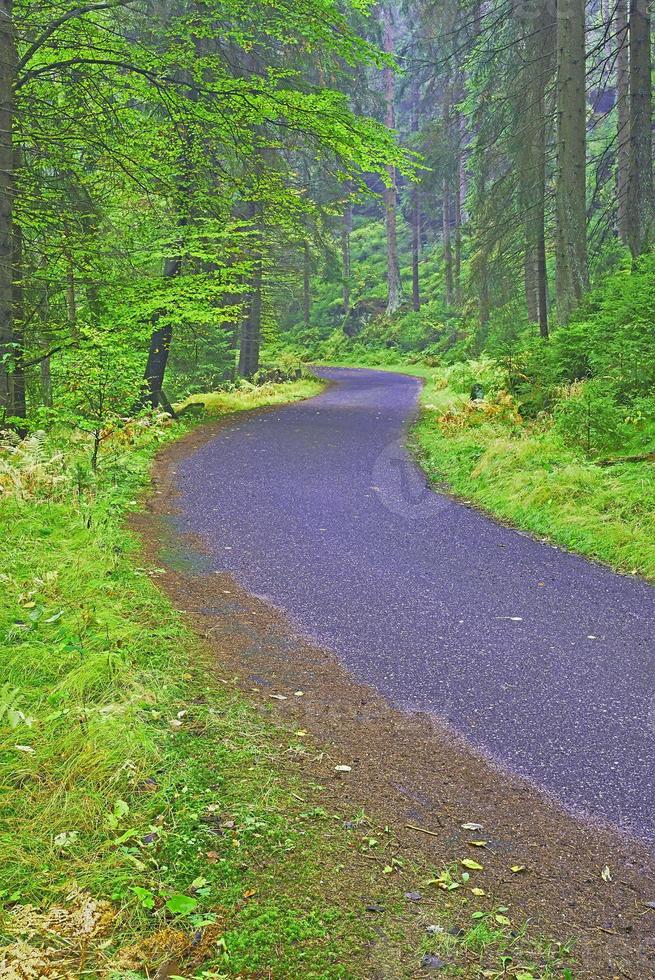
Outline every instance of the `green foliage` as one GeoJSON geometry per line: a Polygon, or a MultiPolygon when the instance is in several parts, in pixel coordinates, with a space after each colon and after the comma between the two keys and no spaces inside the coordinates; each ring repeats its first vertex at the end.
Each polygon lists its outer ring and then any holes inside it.
{"type": "Polygon", "coordinates": [[[556,427],[566,441],[581,448],[589,456],[605,450],[620,449],[625,444],[623,439],[625,414],[615,400],[613,388],[600,381],[586,381],[573,386],[562,399],[557,402],[554,414],[556,427]]]}

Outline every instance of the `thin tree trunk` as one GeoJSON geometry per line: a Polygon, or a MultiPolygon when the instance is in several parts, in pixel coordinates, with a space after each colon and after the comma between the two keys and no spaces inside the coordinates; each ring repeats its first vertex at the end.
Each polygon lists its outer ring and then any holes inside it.
{"type": "MultiPolygon", "coordinates": [[[[23,248],[22,229],[14,221],[13,226],[12,247],[13,282],[12,286],[13,300],[13,339],[15,346],[15,353],[12,372],[10,378],[11,406],[11,414],[15,417],[26,419],[26,396],[24,360],[24,297],[23,274],[23,248]]],[[[25,434],[25,430],[21,430],[21,435],[25,434]]]]}
{"type": "Polygon", "coordinates": [[[542,338],[548,339],[549,335],[548,290],[546,248],[545,229],[542,223],[539,233],[536,257],[538,316],[540,334],[542,338]]]}
{"type": "Polygon", "coordinates": [[[40,364],[40,378],[41,398],[42,404],[46,407],[51,407],[52,403],[51,356],[45,356],[40,364]]]}
{"type": "MultiPolygon", "coordinates": [[[[463,178],[462,131],[463,119],[459,110],[456,114],[455,147],[456,162],[454,196],[454,241],[453,264],[454,294],[454,304],[457,309],[461,309],[462,301],[461,272],[462,240],[462,188],[463,178]]],[[[458,97],[460,93],[461,79],[458,80],[458,97]]]]}
{"type": "MultiPolygon", "coordinates": [[[[453,306],[453,267],[451,237],[451,194],[449,169],[452,164],[448,154],[445,164],[446,168],[442,182],[442,236],[444,271],[444,298],[447,306],[453,306]]],[[[451,90],[450,83],[446,83],[444,91],[443,114],[444,139],[447,146],[451,147],[451,90]]]]}
{"type": "Polygon", "coordinates": [[[66,255],[66,266],[67,270],[66,287],[66,301],[68,322],[71,329],[71,335],[74,340],[78,339],[77,320],[77,305],[75,280],[73,263],[70,255],[66,255]]]}
{"type": "Polygon", "coordinates": [[[526,300],[530,321],[539,324],[540,335],[545,339],[549,336],[548,315],[548,295],[545,224],[546,178],[546,86],[551,73],[554,53],[555,20],[549,8],[545,6],[537,23],[538,31],[527,38],[526,71],[527,114],[524,136],[526,152],[523,156],[523,206],[525,210],[525,260],[526,300]]]}
{"type": "Polygon", "coordinates": [[[14,183],[14,166],[12,133],[14,104],[13,97],[16,57],[13,29],[13,17],[12,0],[0,0],[0,410],[4,409],[7,414],[13,415],[10,374],[14,354],[13,313],[12,210],[14,183]]]}
{"type": "Polygon", "coordinates": [[[351,297],[351,277],[352,273],[351,260],[351,237],[353,226],[353,209],[352,204],[349,200],[344,210],[341,241],[342,253],[343,295],[343,307],[344,317],[347,318],[350,309],[351,297]]]}
{"type": "MultiPolygon", "coordinates": [[[[528,236],[530,229],[526,230],[526,240],[524,254],[524,289],[529,321],[531,323],[537,323],[539,316],[539,307],[537,285],[537,254],[533,244],[529,241],[528,236]]],[[[531,224],[527,220],[526,224],[531,224]]]]}
{"type": "Polygon", "coordinates": [[[421,307],[420,284],[420,264],[421,242],[421,216],[420,193],[418,186],[414,186],[412,190],[412,306],[414,311],[418,312],[421,307]]]}
{"type": "Polygon", "coordinates": [[[258,371],[261,339],[263,271],[261,255],[257,254],[255,258],[250,290],[247,301],[247,313],[241,328],[238,370],[238,376],[247,378],[251,377],[258,371]]]}
{"type": "Polygon", "coordinates": [[[630,168],[630,81],[628,19],[628,0],[617,0],[616,13],[616,42],[617,46],[616,65],[617,95],[617,228],[619,237],[624,244],[628,244],[629,238],[628,202],[628,191],[630,168]]]}
{"type": "Polygon", "coordinates": [[[444,175],[442,189],[442,235],[444,270],[444,298],[447,306],[453,306],[453,266],[451,242],[451,200],[450,185],[448,177],[444,175]]]}
{"type": "MultiPolygon", "coordinates": [[[[402,303],[402,287],[398,254],[397,231],[397,173],[395,167],[388,167],[388,184],[385,188],[384,196],[387,245],[387,268],[388,288],[387,315],[393,315],[402,303]]],[[[395,82],[393,69],[387,66],[384,70],[384,85],[386,109],[385,124],[391,130],[395,129],[395,82]]],[[[393,12],[389,3],[383,3],[382,8],[384,35],[384,51],[393,55],[395,47],[393,12]]]]}
{"type": "Polygon", "coordinates": [[[630,115],[630,165],[628,189],[629,246],[634,257],[642,254],[649,246],[652,240],[654,208],[653,197],[652,107],[650,13],[647,0],[630,0],[629,15],[629,27],[630,97],[629,101],[630,115]]]}
{"type": "Polygon", "coordinates": [[[306,329],[310,326],[312,299],[311,290],[311,254],[309,244],[304,241],[303,248],[303,321],[306,329]]]}
{"type": "Polygon", "coordinates": [[[558,0],[557,23],[557,165],[558,169],[556,195],[556,280],[558,315],[560,322],[566,323],[588,286],[586,231],[586,183],[585,0],[558,0]]]}
{"type": "MultiPolygon", "coordinates": [[[[140,407],[149,406],[154,409],[161,405],[165,400],[162,392],[164,379],[169,356],[173,332],[172,322],[168,321],[156,324],[151,336],[148,358],[144,375],[145,391],[139,403],[140,407]]],[[[178,256],[164,260],[163,276],[167,279],[175,278],[181,273],[182,258],[178,256]]],[[[169,317],[171,312],[167,311],[157,315],[156,320],[161,321],[164,316],[169,317]]]]}

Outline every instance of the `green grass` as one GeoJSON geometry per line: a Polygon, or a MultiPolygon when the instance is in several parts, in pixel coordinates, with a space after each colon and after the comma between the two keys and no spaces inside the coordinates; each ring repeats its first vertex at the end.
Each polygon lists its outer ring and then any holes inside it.
{"type": "Polygon", "coordinates": [[[495,515],[571,550],[605,562],[618,570],[655,579],[655,483],[652,464],[625,464],[607,468],[599,467],[565,445],[553,428],[527,427],[519,433],[504,425],[492,422],[446,431],[437,422],[438,412],[424,409],[414,431],[419,459],[433,482],[448,484],[454,492],[476,502],[495,515]]]}
{"type": "MultiPolygon", "coordinates": [[[[177,956],[195,934],[206,937],[207,949],[176,962],[174,973],[184,976],[229,977],[257,974],[293,978],[368,977],[372,968],[387,976],[412,976],[427,949],[440,949],[450,964],[444,976],[476,976],[482,962],[492,976],[501,976],[506,955],[535,977],[561,977],[568,952],[495,926],[482,939],[476,915],[494,916],[488,899],[468,900],[435,889],[432,869],[392,861],[400,847],[387,830],[372,827],[364,815],[334,812],[327,789],[294,776],[288,759],[321,750],[255,710],[228,679],[218,675],[201,647],[141,565],[138,547],[123,522],[146,485],[154,451],[189,428],[181,422],[129,427],[104,443],[98,475],[88,472],[88,444],[29,439],[17,453],[1,453],[2,595],[0,618],[3,669],[0,690],[0,789],[3,817],[0,829],[0,919],[1,957],[36,963],[36,976],[52,967],[53,948],[66,976],[143,977],[177,956]],[[423,920],[410,913],[403,892],[417,886],[430,895],[429,921],[442,924],[443,933],[426,943],[423,920]],[[107,903],[96,931],[86,936],[74,916],[80,907],[88,918],[96,900],[107,903]],[[385,903],[384,940],[380,939],[378,918],[363,911],[363,894],[385,903]],[[445,935],[454,915],[471,924],[460,941],[445,935]]],[[[318,382],[303,382],[211,400],[223,411],[284,402],[314,392],[318,382]]]]}
{"type": "Polygon", "coordinates": [[[191,405],[203,405],[208,415],[228,414],[233,412],[283,404],[317,395],[325,385],[314,377],[308,376],[294,382],[276,383],[268,383],[258,386],[245,384],[234,391],[220,390],[215,392],[191,395],[175,407],[179,410],[191,405]]]}

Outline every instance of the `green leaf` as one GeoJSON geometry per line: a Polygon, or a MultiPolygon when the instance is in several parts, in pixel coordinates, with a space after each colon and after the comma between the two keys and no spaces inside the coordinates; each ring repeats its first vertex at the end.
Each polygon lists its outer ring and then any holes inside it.
{"type": "Polygon", "coordinates": [[[197,899],[182,894],[172,895],[166,903],[166,908],[172,913],[176,915],[185,916],[191,914],[196,908],[198,904],[197,899]]]}

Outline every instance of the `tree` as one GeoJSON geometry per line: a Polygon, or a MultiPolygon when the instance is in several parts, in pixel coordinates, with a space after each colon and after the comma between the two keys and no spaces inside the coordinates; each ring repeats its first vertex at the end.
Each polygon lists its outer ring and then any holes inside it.
{"type": "Polygon", "coordinates": [[[556,194],[556,274],[557,306],[559,321],[565,323],[588,287],[586,212],[586,111],[585,0],[558,0],[557,11],[557,171],[556,194]]]}
{"type": "MultiPolygon", "coordinates": [[[[393,315],[402,304],[402,285],[398,254],[397,225],[397,203],[398,193],[396,168],[392,163],[387,170],[387,180],[384,192],[385,217],[387,248],[387,282],[388,286],[387,307],[387,315],[393,315]]],[[[385,124],[390,132],[395,130],[395,75],[393,66],[387,62],[384,69],[385,124]]],[[[384,41],[383,45],[385,53],[390,56],[395,53],[394,26],[394,13],[390,3],[382,2],[381,9],[384,41]]]]}
{"type": "Polygon", "coordinates": [[[629,142],[630,148],[627,190],[627,238],[633,257],[642,254],[652,242],[655,211],[653,196],[652,106],[650,9],[647,0],[629,0],[629,142]]]}

